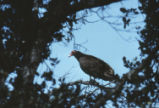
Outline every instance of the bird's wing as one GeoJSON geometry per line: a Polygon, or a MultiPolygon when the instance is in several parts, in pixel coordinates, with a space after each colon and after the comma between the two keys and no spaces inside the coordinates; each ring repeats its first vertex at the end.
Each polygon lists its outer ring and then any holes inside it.
{"type": "Polygon", "coordinates": [[[97,67],[99,71],[100,69],[101,72],[99,72],[103,74],[102,72],[104,72],[104,74],[105,74],[110,75],[114,75],[114,71],[111,67],[111,65],[110,67],[107,63],[100,59],[93,56],[89,56],[88,58],[92,61],[93,66],[97,67]]]}
{"type": "Polygon", "coordinates": [[[93,57],[87,56],[83,56],[85,57],[82,57],[79,59],[81,68],[83,69],[83,71],[87,72],[91,73],[89,72],[95,73],[101,69],[102,69],[102,68],[104,65],[100,63],[99,62],[98,60],[93,57]]]}
{"type": "Polygon", "coordinates": [[[92,76],[104,79],[105,80],[112,80],[114,75],[114,71],[113,70],[108,64],[101,60],[93,56],[86,56],[82,57],[78,60],[80,61],[80,65],[83,71],[92,76]]]}
{"type": "Polygon", "coordinates": [[[100,73],[101,73],[110,69],[111,68],[108,64],[101,60],[93,56],[88,55],[90,56],[85,56],[80,59],[81,64],[80,62],[81,66],[82,64],[81,68],[85,68],[83,69],[88,70],[89,68],[89,71],[97,71],[95,72],[100,71],[100,73]]]}

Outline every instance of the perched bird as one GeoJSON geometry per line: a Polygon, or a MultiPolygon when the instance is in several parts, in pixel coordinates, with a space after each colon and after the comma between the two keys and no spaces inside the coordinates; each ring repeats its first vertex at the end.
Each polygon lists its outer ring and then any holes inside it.
{"type": "Polygon", "coordinates": [[[102,60],[100,60],[100,59],[90,55],[85,54],[79,51],[73,50],[70,54],[70,56],[74,56],[78,61],[82,70],[89,75],[94,77],[95,78],[99,78],[107,81],[111,81],[115,80],[114,70],[106,63],[102,60]]]}

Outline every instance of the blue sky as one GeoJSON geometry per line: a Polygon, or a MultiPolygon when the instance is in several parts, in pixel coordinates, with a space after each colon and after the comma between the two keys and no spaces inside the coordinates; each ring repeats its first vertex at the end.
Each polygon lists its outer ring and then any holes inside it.
{"type": "MultiPolygon", "coordinates": [[[[74,31],[75,41],[77,44],[81,44],[83,46],[79,50],[83,52],[88,54],[93,55],[103,60],[112,66],[112,67],[115,71],[115,73],[121,76],[124,73],[128,72],[128,68],[127,70],[123,65],[122,57],[125,56],[129,59],[132,60],[134,57],[139,55],[138,45],[137,38],[139,37],[136,32],[129,32],[125,32],[122,25],[118,27],[124,31],[118,31],[118,32],[112,28],[109,24],[104,21],[99,21],[95,23],[85,23],[87,24],[81,26],[80,25],[81,29],[74,31]],[[87,50],[84,49],[87,48],[87,50]]],[[[73,46],[73,41],[67,44],[62,43],[64,42],[53,44],[49,47],[52,51],[51,57],[58,57],[60,61],[60,62],[54,69],[54,74],[56,78],[57,78],[61,77],[65,75],[67,81],[73,81],[81,79],[84,80],[88,80],[89,76],[87,75],[81,70],[77,61],[74,57],[69,58],[68,56],[70,52],[74,49],[73,46]]],[[[129,7],[136,7],[140,4],[135,0],[128,0],[127,2],[117,3],[111,5],[106,8],[108,8],[106,12],[114,16],[122,16],[122,14],[119,10],[120,6],[129,7]]],[[[100,19],[94,14],[89,14],[88,20],[90,21],[94,21],[100,19]]],[[[143,21],[144,16],[138,16],[131,20],[135,22],[142,21],[143,21]]],[[[122,23],[122,19],[120,19],[116,17],[115,19],[110,19],[108,20],[119,21],[116,23],[122,23]]],[[[132,24],[127,30],[133,30],[135,31],[134,24],[132,24]]]]}
{"type": "MultiPolygon", "coordinates": [[[[66,81],[69,82],[75,81],[80,79],[83,80],[89,80],[89,76],[86,74],[81,70],[77,61],[74,57],[67,57],[74,48],[73,44],[75,43],[80,44],[83,46],[79,50],[83,52],[88,54],[93,55],[103,60],[112,66],[112,67],[115,71],[115,73],[121,76],[128,71],[123,65],[122,57],[125,56],[129,59],[132,60],[134,57],[139,55],[138,45],[137,40],[138,36],[135,29],[134,24],[131,24],[130,25],[127,29],[123,29],[123,24],[122,19],[121,19],[123,15],[120,11],[120,7],[132,8],[138,7],[139,3],[135,0],[124,0],[123,2],[111,4],[112,5],[107,6],[105,11],[100,13],[99,15],[103,15],[108,16],[105,21],[101,21],[97,15],[92,13],[88,13],[87,21],[93,21],[100,20],[99,22],[93,23],[79,24],[75,25],[76,27],[80,27],[80,29],[73,32],[74,36],[75,36],[75,40],[73,40],[69,43],[60,42],[54,43],[50,46],[51,53],[50,57],[57,57],[60,61],[60,62],[56,67],[52,67],[49,63],[49,60],[44,63],[40,64],[39,68],[38,69],[39,73],[46,71],[49,68],[46,66],[46,62],[53,71],[54,73],[54,78],[58,79],[59,78],[64,76],[66,77],[66,81]],[[111,21],[109,22],[120,24],[116,26],[112,26],[118,29],[122,29],[117,31],[107,22],[106,21],[111,21]],[[124,32],[127,30],[128,32],[124,32]],[[87,50],[84,49],[86,48],[87,50]]],[[[136,16],[132,15],[132,23],[135,22],[140,22],[135,24],[144,25],[143,23],[144,17],[143,15],[136,16]]],[[[36,77],[35,80],[39,83],[43,82],[42,81],[41,77],[36,77]]],[[[48,89],[51,85],[49,81],[48,85],[48,89]]],[[[79,12],[79,18],[80,16],[82,12],[79,12]]],[[[45,10],[44,10],[40,12],[45,12],[45,10]]],[[[10,76],[14,77],[14,74],[10,76]]]]}
{"type": "MultiPolygon", "coordinates": [[[[77,25],[77,28],[79,25],[81,29],[74,31],[75,41],[78,44],[82,44],[80,45],[84,46],[78,49],[83,52],[88,54],[93,55],[103,60],[109,64],[115,71],[115,73],[121,76],[129,71],[128,69],[124,67],[122,59],[123,57],[124,56],[130,60],[133,60],[134,57],[139,56],[140,53],[138,49],[139,45],[138,44],[137,39],[139,39],[139,35],[135,32],[135,26],[138,25],[144,25],[142,21],[144,20],[144,15],[135,16],[131,16],[133,17],[132,22],[137,22],[134,27],[133,23],[125,30],[123,27],[121,16],[124,15],[119,11],[120,7],[133,8],[134,8],[138,7],[139,3],[135,0],[124,0],[123,2],[111,4],[112,5],[107,6],[106,11],[104,11],[104,14],[113,16],[115,16],[107,19],[105,19],[114,23],[121,23],[121,25],[115,27],[122,30],[116,31],[111,25],[104,21],[99,21],[95,23],[85,23],[87,24],[81,26],[81,24],[77,25]],[[127,30],[129,32],[124,32],[127,30]],[[84,49],[86,48],[87,50],[84,49]]],[[[48,61],[46,62],[54,72],[54,77],[58,79],[59,78],[65,76],[67,82],[70,82],[75,81],[80,79],[85,80],[89,80],[89,76],[82,71],[79,66],[79,64],[75,58],[73,57],[67,57],[74,48],[73,43],[74,45],[74,40],[69,43],[60,42],[58,43],[53,43],[50,47],[51,53],[51,57],[57,57],[60,61],[60,63],[54,67],[51,67],[51,66],[48,61]]],[[[100,19],[94,14],[90,13],[89,13],[88,16],[88,20],[91,21],[95,21],[100,19]]],[[[47,66],[43,63],[39,66],[38,71],[41,72],[47,70],[47,66]]],[[[36,79],[39,83],[42,81],[40,78],[36,78],[36,79]]],[[[48,88],[50,87],[51,83],[48,83],[48,88]]]]}
{"type": "MultiPolygon", "coordinates": [[[[110,24],[105,21],[101,21],[101,20],[95,23],[90,23],[76,25],[76,27],[80,27],[80,29],[73,32],[75,37],[75,39],[71,41],[72,42],[66,44],[65,42],[53,43],[50,47],[51,53],[50,57],[57,57],[60,61],[60,63],[54,67],[53,67],[49,64],[49,60],[39,66],[38,71],[42,72],[48,68],[45,63],[53,70],[54,74],[54,78],[59,79],[57,78],[64,77],[65,77],[67,82],[72,82],[78,80],[85,80],[83,81],[89,80],[89,76],[83,72],[80,68],[79,64],[75,58],[73,57],[67,57],[74,48],[74,42],[81,45],[84,46],[78,49],[84,53],[92,55],[97,57],[103,60],[109,64],[115,70],[115,74],[117,74],[121,76],[129,71],[128,69],[124,67],[122,59],[124,55],[126,57],[130,60],[133,60],[134,57],[139,56],[140,51],[139,53],[138,47],[139,47],[137,40],[139,37],[136,32],[135,26],[139,25],[143,25],[144,16],[143,15],[133,16],[135,15],[130,16],[133,17],[131,21],[132,21],[129,27],[125,30],[123,27],[122,17],[123,15],[120,11],[120,7],[132,8],[138,7],[139,3],[135,0],[125,0],[124,2],[116,3],[110,5],[106,7],[106,11],[103,12],[104,15],[112,16],[113,17],[109,17],[105,20],[115,23],[120,24],[117,26],[112,26],[119,30],[117,32],[110,24]],[[86,48],[87,50],[84,49],[86,48]]],[[[88,21],[94,21],[99,20],[99,16],[98,18],[96,14],[89,13],[87,17],[88,21]]],[[[42,82],[41,78],[37,77],[35,79],[38,83],[42,82]]],[[[48,89],[50,88],[52,83],[48,81],[48,89]]],[[[81,14],[79,11],[79,15],[81,14]]]]}
{"type": "MultiPolygon", "coordinates": [[[[73,32],[73,33],[75,37],[71,42],[66,44],[65,42],[53,43],[50,47],[51,53],[50,57],[57,57],[60,61],[60,63],[54,67],[50,66],[49,61],[47,61],[39,66],[38,71],[41,72],[48,69],[45,63],[53,70],[54,74],[54,78],[59,79],[57,78],[64,77],[65,77],[67,82],[72,82],[78,80],[89,80],[89,76],[83,72],[80,68],[78,61],[73,57],[67,57],[74,48],[74,42],[83,46],[78,49],[83,52],[97,57],[103,60],[109,64],[115,70],[115,74],[117,74],[121,76],[129,71],[128,69],[124,67],[122,59],[123,57],[124,56],[130,60],[134,60],[134,57],[139,56],[140,53],[138,49],[139,45],[138,44],[137,39],[139,39],[139,35],[136,32],[135,26],[139,25],[144,27],[144,25],[143,21],[145,16],[143,15],[131,16],[131,23],[127,29],[123,29],[123,25],[122,18],[123,14],[120,11],[120,7],[132,8],[136,8],[139,4],[137,0],[124,0],[123,2],[117,3],[112,4],[106,7],[106,11],[103,12],[103,15],[106,15],[106,21],[99,21],[95,23],[87,23],[84,25],[78,24],[80,25],[76,25],[76,27],[80,27],[80,29],[73,32]],[[107,21],[120,25],[110,25],[107,21]],[[119,30],[114,30],[117,29],[119,30]],[[84,49],[86,48],[87,50],[84,49]]],[[[89,13],[88,16],[88,21],[94,21],[99,20],[99,16],[98,18],[96,14],[89,13]]],[[[107,107],[111,106],[111,108],[113,103],[108,101],[106,105],[107,107]]],[[[39,84],[42,81],[41,78],[35,78],[39,84]]],[[[52,84],[53,83],[49,82],[47,84],[49,90],[52,84]]],[[[103,83],[102,79],[101,81],[100,79],[101,83],[103,83]]],[[[79,15],[81,14],[79,11],[79,15]]]]}
{"type": "MultiPolygon", "coordinates": [[[[139,4],[137,0],[124,0],[123,2],[117,3],[112,4],[106,7],[106,9],[103,13],[103,15],[109,16],[105,18],[107,19],[106,20],[114,23],[118,23],[122,25],[114,26],[117,29],[122,29],[117,31],[107,22],[103,21],[99,21],[95,23],[86,23],[84,26],[84,23],[81,27],[81,24],[75,26],[82,28],[81,29],[74,31],[75,41],[75,43],[80,44],[83,46],[79,50],[83,52],[88,54],[93,55],[103,60],[112,66],[112,67],[115,71],[115,73],[121,76],[128,71],[123,65],[122,57],[125,56],[129,59],[132,60],[134,57],[139,55],[139,53],[137,39],[139,37],[136,33],[135,29],[134,24],[132,24],[127,28],[128,32],[126,32],[123,28],[122,19],[121,19],[123,15],[120,11],[120,7],[132,8],[138,7],[139,4]],[[84,49],[86,48],[87,50],[84,49]]],[[[42,72],[48,69],[45,63],[47,63],[54,72],[54,77],[57,78],[65,76],[67,82],[78,80],[80,79],[85,80],[89,80],[89,76],[86,74],[81,70],[77,61],[74,57],[67,57],[74,48],[73,44],[74,40],[69,43],[65,44],[63,43],[65,42],[53,43],[50,47],[51,53],[50,57],[57,57],[60,61],[60,63],[55,67],[51,67],[51,66],[48,61],[44,63],[41,64],[38,69],[39,72],[42,72]]],[[[139,16],[131,16],[133,17],[132,22],[141,22],[136,24],[144,25],[145,24],[141,23],[144,19],[144,18],[143,14],[139,16]]],[[[88,21],[95,21],[100,19],[98,18],[96,14],[88,13],[88,18],[87,16],[88,21]]],[[[42,81],[40,77],[35,79],[39,83],[42,81]]],[[[13,76],[14,78],[14,75],[10,75],[13,76]]],[[[102,15],[101,12],[100,15],[102,15]]],[[[79,14],[80,16],[80,11],[79,14]]]]}
{"type": "MultiPolygon", "coordinates": [[[[117,31],[110,25],[107,22],[103,21],[99,21],[95,23],[85,23],[87,24],[81,26],[81,24],[77,25],[78,28],[80,26],[81,29],[74,31],[75,40],[74,40],[67,44],[63,42],[53,44],[50,46],[51,52],[51,57],[57,57],[61,61],[60,62],[56,67],[52,67],[50,66],[54,71],[54,78],[59,79],[57,78],[64,77],[65,77],[67,82],[72,82],[78,80],[85,80],[83,81],[89,80],[89,76],[83,72],[80,68],[78,61],[73,57],[67,57],[74,48],[74,42],[80,45],[81,43],[82,47],[78,49],[84,53],[92,55],[97,57],[103,60],[109,64],[115,70],[115,74],[117,74],[121,76],[129,71],[128,69],[124,67],[122,59],[124,55],[126,57],[130,60],[133,60],[135,56],[139,56],[140,53],[138,49],[139,46],[137,40],[138,38],[139,40],[139,36],[136,32],[135,26],[139,25],[143,25],[144,16],[142,15],[137,16],[133,16],[132,23],[127,29],[123,29],[122,19],[121,19],[123,15],[120,11],[120,7],[134,8],[138,6],[140,4],[135,0],[127,0],[126,2],[118,3],[113,4],[108,6],[106,9],[106,15],[110,15],[112,16],[110,19],[106,19],[106,20],[117,23],[121,23],[121,25],[115,27],[118,29],[121,29],[121,31],[117,31]],[[129,32],[124,32],[127,30],[129,32]],[[86,48],[87,50],[84,49],[86,48]]],[[[88,18],[89,21],[95,21],[100,19],[95,15],[95,14],[89,13],[88,18]]],[[[45,65],[41,65],[39,69],[40,71],[47,68],[45,65]]],[[[112,106],[112,102],[108,101],[106,105],[108,107],[112,106]]],[[[48,85],[48,89],[51,85],[49,81],[48,85]]],[[[102,79],[100,82],[103,83],[102,79]]],[[[40,78],[38,81],[40,82],[40,78]]]]}
{"type": "MultiPolygon", "coordinates": [[[[108,63],[114,68],[115,72],[116,73],[121,75],[122,74],[127,72],[128,70],[123,66],[122,57],[125,56],[131,59],[135,56],[139,54],[139,51],[137,50],[138,46],[137,41],[136,41],[132,38],[131,40],[127,41],[123,40],[114,30],[105,24],[101,21],[101,22],[90,24],[86,24],[86,25],[82,27],[82,29],[77,31],[74,33],[76,37],[76,43],[82,44],[84,47],[88,49],[86,52],[84,48],[80,48],[80,52],[81,51],[85,53],[93,55],[103,60],[108,63]]],[[[77,61],[74,57],[69,58],[68,56],[71,51],[72,49],[73,51],[73,43],[69,43],[68,46],[66,46],[62,43],[57,43],[59,44],[53,44],[51,49],[55,49],[52,52],[54,57],[57,57],[61,60],[59,64],[55,67],[55,75],[60,76],[64,75],[62,74],[67,74],[68,71],[72,77],[69,78],[80,78],[78,79],[85,77],[85,75],[81,70],[77,61]],[[71,68],[71,72],[70,70],[71,68]]]]}

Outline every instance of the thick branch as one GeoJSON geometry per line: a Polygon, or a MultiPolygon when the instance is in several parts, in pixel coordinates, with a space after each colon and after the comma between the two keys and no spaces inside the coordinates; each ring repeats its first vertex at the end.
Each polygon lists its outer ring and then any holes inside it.
{"type": "Polygon", "coordinates": [[[93,8],[101,6],[107,5],[121,1],[123,0],[79,0],[81,1],[77,4],[72,5],[72,7],[71,7],[74,12],[80,11],[86,9],[93,8]]]}
{"type": "MultiPolygon", "coordinates": [[[[65,3],[67,4],[61,3],[59,3],[59,4],[55,6],[56,7],[51,9],[54,9],[50,11],[53,13],[56,13],[55,16],[56,14],[56,18],[58,18],[58,20],[62,22],[64,21],[59,19],[61,19],[63,19],[63,18],[76,13],[79,11],[81,11],[87,9],[94,8],[102,6],[111,5],[109,4],[115,3],[123,0],[80,0],[79,2],[75,2],[77,0],[71,0],[67,2],[65,3]],[[58,10],[58,14],[57,16],[57,9],[58,10]],[[75,3],[71,4],[73,2],[75,3]],[[63,10],[60,9],[63,8],[63,10]],[[66,11],[63,11],[64,10],[66,11]]],[[[52,4],[54,4],[53,2],[52,4]]],[[[59,23],[61,22],[57,22],[59,23]]]]}

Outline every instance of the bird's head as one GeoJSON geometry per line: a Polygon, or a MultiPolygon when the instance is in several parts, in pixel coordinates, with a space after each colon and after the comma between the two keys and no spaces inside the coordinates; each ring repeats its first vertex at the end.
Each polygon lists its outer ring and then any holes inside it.
{"type": "Polygon", "coordinates": [[[78,59],[83,56],[86,55],[80,52],[81,51],[74,50],[73,51],[72,50],[69,56],[69,57],[73,56],[77,59],[78,59]]]}
{"type": "Polygon", "coordinates": [[[75,55],[80,51],[72,50],[69,56],[70,57],[75,55]]]}

